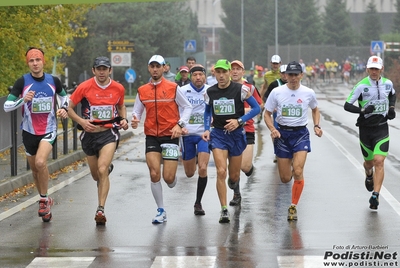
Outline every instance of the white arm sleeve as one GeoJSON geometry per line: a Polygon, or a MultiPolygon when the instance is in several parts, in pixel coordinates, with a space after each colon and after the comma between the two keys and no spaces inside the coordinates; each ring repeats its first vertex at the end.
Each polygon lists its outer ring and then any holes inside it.
{"type": "Polygon", "coordinates": [[[176,93],[176,102],[180,107],[182,110],[181,114],[180,115],[180,120],[187,124],[189,121],[192,111],[193,108],[191,104],[183,93],[178,86],[176,93]]]}
{"type": "Polygon", "coordinates": [[[24,105],[25,102],[24,102],[23,98],[19,98],[14,101],[12,100],[6,100],[6,102],[4,104],[4,110],[5,112],[9,112],[15,110],[24,105]]]}

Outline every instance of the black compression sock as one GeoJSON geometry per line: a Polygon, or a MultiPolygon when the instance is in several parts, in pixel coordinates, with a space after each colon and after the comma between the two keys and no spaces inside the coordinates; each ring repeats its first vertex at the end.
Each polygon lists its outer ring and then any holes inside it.
{"type": "Polygon", "coordinates": [[[251,169],[247,172],[244,174],[248,177],[251,176],[254,170],[254,166],[252,165],[251,169]]]}

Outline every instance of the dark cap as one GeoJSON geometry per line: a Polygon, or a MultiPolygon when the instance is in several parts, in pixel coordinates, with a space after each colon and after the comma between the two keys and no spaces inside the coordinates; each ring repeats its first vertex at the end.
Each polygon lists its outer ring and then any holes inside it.
{"type": "Polygon", "coordinates": [[[286,72],[284,73],[289,74],[298,74],[302,73],[302,67],[298,62],[294,61],[293,61],[289,63],[286,68],[286,72]]]}
{"type": "Polygon", "coordinates": [[[97,57],[94,62],[93,67],[94,68],[96,68],[100,66],[104,66],[108,68],[112,67],[111,66],[111,64],[109,58],[102,56],[101,57],[97,57]]]}

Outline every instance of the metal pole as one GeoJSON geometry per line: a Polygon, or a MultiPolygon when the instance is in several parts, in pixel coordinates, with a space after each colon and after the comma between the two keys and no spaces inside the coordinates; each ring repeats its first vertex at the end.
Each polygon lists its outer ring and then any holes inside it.
{"type": "MultiPolygon", "coordinates": [[[[56,72],[57,56],[58,56],[57,53],[54,57],[53,65],[52,74],[54,76],[56,76],[56,72]]],[[[62,49],[62,47],[61,46],[56,49],[59,51],[63,50],[62,49]]]]}
{"type": "Polygon", "coordinates": [[[275,0],[275,54],[279,55],[278,44],[278,0],[275,0]]]}
{"type": "Polygon", "coordinates": [[[241,0],[241,60],[244,65],[244,7],[243,0],[241,0]]]}
{"type": "Polygon", "coordinates": [[[53,62],[52,75],[55,76],[56,76],[56,69],[57,55],[55,55],[54,58],[53,62]]]}
{"type": "Polygon", "coordinates": [[[213,19],[212,26],[212,36],[213,40],[212,47],[212,53],[214,56],[215,52],[215,10],[214,12],[215,8],[215,4],[219,2],[221,0],[211,0],[213,1],[212,4],[213,8],[212,6],[212,21],[213,19]]]}
{"type": "Polygon", "coordinates": [[[214,56],[215,52],[215,26],[214,11],[214,7],[212,7],[212,16],[213,20],[212,25],[212,41],[213,39],[212,48],[212,53],[214,56]]]}
{"type": "Polygon", "coordinates": [[[18,155],[17,141],[18,137],[17,138],[18,132],[17,114],[17,110],[15,110],[11,112],[11,142],[12,146],[10,151],[11,163],[11,176],[15,176],[17,175],[18,155]]]}

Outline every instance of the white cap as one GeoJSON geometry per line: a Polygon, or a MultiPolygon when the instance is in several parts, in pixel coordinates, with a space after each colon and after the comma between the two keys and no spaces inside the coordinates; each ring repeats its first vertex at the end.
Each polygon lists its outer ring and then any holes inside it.
{"type": "Polygon", "coordinates": [[[373,68],[382,69],[383,65],[383,62],[381,58],[377,56],[372,56],[368,59],[367,66],[365,67],[369,68],[373,68]]]}
{"type": "Polygon", "coordinates": [[[160,64],[161,65],[165,65],[165,61],[163,57],[159,55],[153,55],[150,59],[148,63],[149,65],[153,62],[156,62],[160,64]]]}
{"type": "Polygon", "coordinates": [[[281,61],[281,59],[279,55],[273,55],[271,58],[271,62],[274,63],[280,63],[281,61]]]}
{"type": "Polygon", "coordinates": [[[281,65],[280,67],[280,71],[281,73],[285,73],[286,71],[287,65],[281,65]]]}

